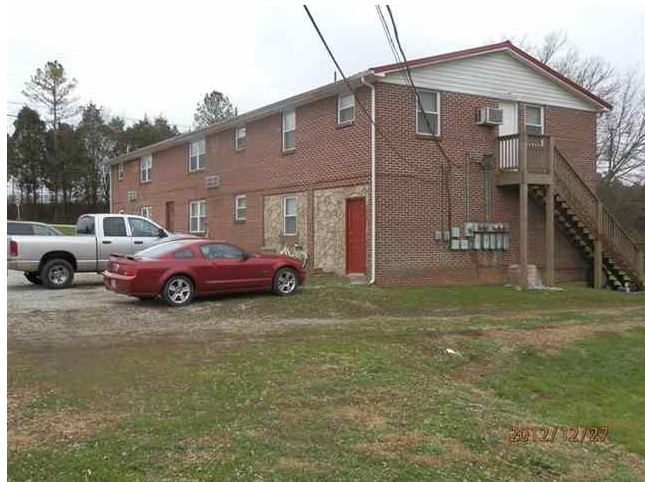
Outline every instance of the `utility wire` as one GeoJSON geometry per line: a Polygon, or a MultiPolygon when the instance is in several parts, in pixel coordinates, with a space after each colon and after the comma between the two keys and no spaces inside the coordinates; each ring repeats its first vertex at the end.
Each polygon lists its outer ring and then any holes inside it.
{"type": "Polygon", "coordinates": [[[452,225],[452,197],[450,187],[450,178],[451,170],[454,165],[454,163],[450,157],[445,151],[441,143],[436,138],[434,131],[431,126],[423,105],[420,94],[414,83],[411,71],[404,51],[401,44],[395,20],[390,6],[386,5],[387,10],[392,24],[397,45],[403,59],[404,66],[411,85],[415,93],[418,104],[421,109],[427,128],[440,152],[448,164],[442,169],[444,176],[444,180],[447,193],[448,213],[448,221],[449,229],[452,225]]]}
{"type": "Polygon", "coordinates": [[[356,94],[356,90],[351,84],[337,61],[307,6],[303,5],[304,8],[312,24],[324,46],[331,59],[347,87],[354,96],[356,102],[364,114],[380,136],[384,139],[387,145],[398,158],[403,162],[410,165],[409,160],[402,155],[390,140],[389,138],[371,116],[366,108],[356,94]]]}

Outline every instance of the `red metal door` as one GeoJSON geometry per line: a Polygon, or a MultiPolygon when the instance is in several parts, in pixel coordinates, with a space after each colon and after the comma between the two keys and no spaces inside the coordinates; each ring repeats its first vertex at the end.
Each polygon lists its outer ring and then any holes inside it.
{"type": "Polygon", "coordinates": [[[366,230],[365,207],[365,197],[359,198],[350,198],[346,200],[346,273],[365,273],[366,261],[366,230]]]}
{"type": "Polygon", "coordinates": [[[174,220],[175,216],[174,211],[174,201],[167,201],[165,207],[165,213],[166,217],[165,222],[165,227],[168,231],[173,232],[175,228],[174,225],[174,220]]]}

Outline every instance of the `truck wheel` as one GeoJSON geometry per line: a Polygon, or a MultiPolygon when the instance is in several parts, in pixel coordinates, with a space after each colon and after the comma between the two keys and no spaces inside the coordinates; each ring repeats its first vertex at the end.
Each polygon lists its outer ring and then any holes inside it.
{"type": "Polygon", "coordinates": [[[170,307],[178,307],[186,305],[190,303],[194,294],[194,287],[192,282],[188,277],[181,275],[176,275],[167,280],[161,293],[163,298],[170,307]]]}
{"type": "Polygon", "coordinates": [[[70,263],[63,259],[54,259],[47,262],[40,271],[40,278],[46,287],[52,289],[62,289],[67,288],[72,284],[74,276],[74,271],[70,263]]]}
{"type": "Polygon", "coordinates": [[[27,280],[31,283],[37,285],[42,285],[42,281],[38,273],[34,272],[25,272],[24,275],[27,280]]]}
{"type": "Polygon", "coordinates": [[[296,290],[298,283],[296,272],[290,268],[280,268],[275,275],[273,281],[273,292],[280,296],[285,296],[293,294],[296,290]]]}

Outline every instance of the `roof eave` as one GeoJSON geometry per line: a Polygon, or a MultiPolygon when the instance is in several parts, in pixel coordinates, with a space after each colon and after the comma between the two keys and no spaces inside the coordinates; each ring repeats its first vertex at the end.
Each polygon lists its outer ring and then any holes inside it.
{"type": "MultiPolygon", "coordinates": [[[[182,145],[192,140],[207,136],[214,133],[221,132],[276,113],[294,107],[318,100],[343,91],[345,84],[343,79],[262,107],[212,125],[191,131],[130,152],[126,154],[103,161],[107,165],[115,165],[123,162],[127,162],[159,151],[182,145]]],[[[375,77],[371,70],[366,70],[348,77],[349,84],[358,85],[362,79],[371,80],[375,77]]]]}

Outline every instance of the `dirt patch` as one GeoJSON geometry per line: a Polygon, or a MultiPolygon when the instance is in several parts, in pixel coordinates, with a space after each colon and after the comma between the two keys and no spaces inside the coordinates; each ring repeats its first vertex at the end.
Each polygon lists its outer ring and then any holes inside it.
{"type": "Polygon", "coordinates": [[[34,417],[18,419],[14,417],[12,422],[8,423],[7,438],[9,450],[21,450],[30,449],[43,444],[50,444],[56,442],[61,442],[67,444],[72,444],[100,430],[116,423],[129,414],[121,413],[77,413],[67,410],[52,412],[41,412],[34,417]]]}
{"type": "Polygon", "coordinates": [[[357,423],[368,429],[374,429],[381,428],[386,425],[387,419],[383,416],[378,408],[372,405],[359,405],[355,406],[340,406],[333,409],[333,415],[334,420],[342,422],[352,422],[357,423]]]}
{"type": "Polygon", "coordinates": [[[279,457],[277,464],[279,469],[288,470],[309,470],[316,469],[317,465],[315,463],[303,460],[290,457],[279,457]]]}

